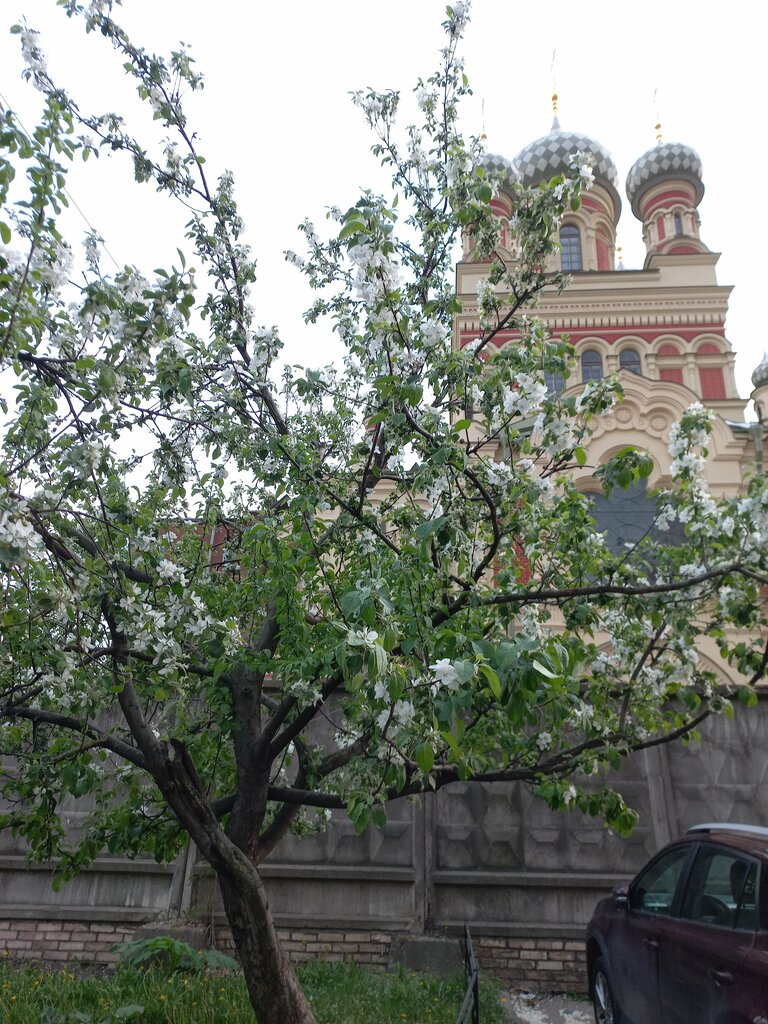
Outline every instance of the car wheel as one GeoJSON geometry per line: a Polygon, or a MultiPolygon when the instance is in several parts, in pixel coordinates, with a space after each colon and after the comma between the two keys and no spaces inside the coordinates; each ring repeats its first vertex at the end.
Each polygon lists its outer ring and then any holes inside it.
{"type": "Polygon", "coordinates": [[[604,959],[599,959],[595,966],[592,987],[592,997],[596,1024],[620,1024],[621,1018],[613,993],[604,959]]]}

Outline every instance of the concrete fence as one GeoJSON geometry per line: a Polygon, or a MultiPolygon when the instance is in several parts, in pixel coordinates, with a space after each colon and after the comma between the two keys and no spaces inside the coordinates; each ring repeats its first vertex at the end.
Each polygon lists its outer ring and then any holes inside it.
{"type": "MultiPolygon", "coordinates": [[[[339,814],[325,833],[284,841],[263,869],[280,930],[292,957],[350,959],[384,966],[398,959],[412,960],[420,942],[445,938],[456,949],[466,921],[471,928],[480,965],[510,982],[566,991],[583,987],[583,933],[594,904],[619,881],[630,877],[654,851],[695,822],[719,820],[768,824],[768,745],[765,741],[768,705],[763,699],[756,709],[740,710],[732,721],[717,718],[704,726],[702,743],[653,748],[631,758],[614,781],[640,814],[640,824],[626,841],[579,814],[552,813],[521,785],[475,786],[461,783],[419,801],[393,803],[386,826],[357,835],[348,819],[339,814]]],[[[55,893],[50,886],[50,868],[30,864],[8,835],[0,837],[0,947],[14,955],[53,960],[110,960],[112,945],[131,936],[138,925],[179,916],[197,923],[220,948],[230,944],[213,876],[189,849],[174,865],[105,856],[55,893]]],[[[65,810],[74,829],[82,815],[75,803],[65,810]]]]}

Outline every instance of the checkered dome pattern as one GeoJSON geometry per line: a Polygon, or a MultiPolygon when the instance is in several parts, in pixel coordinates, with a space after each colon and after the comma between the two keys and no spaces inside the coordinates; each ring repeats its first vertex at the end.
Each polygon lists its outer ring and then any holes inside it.
{"type": "Polygon", "coordinates": [[[526,186],[535,185],[558,174],[571,174],[570,158],[575,152],[580,151],[590,158],[592,168],[595,178],[616,187],[618,182],[618,175],[613,159],[608,151],[597,141],[580,133],[555,129],[547,135],[533,142],[520,151],[514,161],[521,183],[526,186]]]}
{"type": "Polygon", "coordinates": [[[626,192],[631,204],[641,188],[657,178],[673,177],[677,174],[695,178],[700,182],[702,177],[702,166],[700,157],[691,147],[677,143],[659,143],[640,157],[631,168],[626,181],[626,192]]]}
{"type": "Polygon", "coordinates": [[[512,162],[505,157],[494,153],[485,153],[480,161],[481,165],[491,174],[500,174],[502,177],[502,183],[508,185],[512,185],[516,183],[518,179],[516,170],[512,162]]]}

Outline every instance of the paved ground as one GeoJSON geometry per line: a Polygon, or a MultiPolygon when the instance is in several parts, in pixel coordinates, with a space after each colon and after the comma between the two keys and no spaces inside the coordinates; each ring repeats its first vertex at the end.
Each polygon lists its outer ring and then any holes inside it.
{"type": "Polygon", "coordinates": [[[594,1020],[591,1004],[584,999],[542,995],[531,993],[515,991],[503,994],[502,1000],[508,1011],[511,1024],[593,1024],[594,1020]]]}

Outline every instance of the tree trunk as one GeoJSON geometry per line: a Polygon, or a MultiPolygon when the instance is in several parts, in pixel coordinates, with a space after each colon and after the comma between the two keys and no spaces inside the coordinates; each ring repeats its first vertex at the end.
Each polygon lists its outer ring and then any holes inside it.
{"type": "Polygon", "coordinates": [[[315,1018],[293,969],[280,944],[264,887],[257,871],[253,867],[252,877],[246,879],[239,873],[235,876],[226,871],[217,872],[225,910],[242,967],[251,1002],[259,1024],[316,1024],[315,1018]]]}

